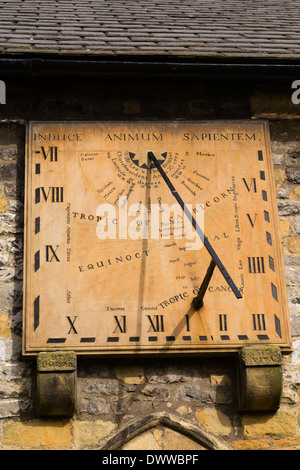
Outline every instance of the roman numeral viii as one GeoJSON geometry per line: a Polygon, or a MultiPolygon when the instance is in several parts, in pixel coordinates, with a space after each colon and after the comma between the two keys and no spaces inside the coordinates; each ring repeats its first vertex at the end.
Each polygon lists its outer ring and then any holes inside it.
{"type": "Polygon", "coordinates": [[[36,188],[35,193],[35,204],[39,203],[42,199],[46,202],[56,203],[60,203],[63,202],[63,192],[64,188],[62,187],[49,187],[47,188],[43,187],[39,187],[41,188],[36,188]]]}

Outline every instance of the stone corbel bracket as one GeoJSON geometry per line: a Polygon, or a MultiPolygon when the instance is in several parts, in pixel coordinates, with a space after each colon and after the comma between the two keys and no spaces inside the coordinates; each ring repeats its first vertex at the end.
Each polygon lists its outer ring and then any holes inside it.
{"type": "Polygon", "coordinates": [[[46,416],[72,416],[76,410],[76,393],[77,371],[77,362],[76,353],[72,351],[55,351],[53,352],[42,352],[37,355],[37,406],[39,415],[46,416]]]}
{"type": "Polygon", "coordinates": [[[275,411],[279,408],[282,392],[282,356],[281,349],[276,346],[251,346],[242,348],[238,355],[238,387],[239,409],[242,411],[275,411]]]}

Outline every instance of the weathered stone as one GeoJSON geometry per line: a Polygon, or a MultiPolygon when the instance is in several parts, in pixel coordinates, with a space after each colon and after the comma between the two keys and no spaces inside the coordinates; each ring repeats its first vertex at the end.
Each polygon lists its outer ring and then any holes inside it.
{"type": "Polygon", "coordinates": [[[13,356],[16,360],[16,353],[13,354],[13,344],[11,339],[9,338],[1,340],[0,341],[0,362],[4,362],[9,361],[13,356]]]}
{"type": "Polygon", "coordinates": [[[219,387],[223,387],[231,384],[231,380],[229,376],[226,374],[212,374],[211,377],[211,381],[212,385],[216,385],[219,387]]]}
{"type": "Polygon", "coordinates": [[[299,200],[300,198],[300,186],[295,186],[294,189],[294,191],[290,193],[290,199],[293,200],[299,200]]]}
{"type": "Polygon", "coordinates": [[[290,197],[291,190],[290,187],[284,184],[282,186],[277,189],[277,197],[280,199],[289,199],[290,197]]]}
{"type": "Polygon", "coordinates": [[[300,268],[296,267],[292,267],[288,266],[290,267],[286,267],[285,271],[286,277],[286,282],[287,286],[299,286],[300,284],[300,268]]]}
{"type": "Polygon", "coordinates": [[[299,215],[294,217],[293,222],[294,229],[296,233],[300,234],[300,217],[299,215]]]}
{"type": "Polygon", "coordinates": [[[0,212],[4,213],[6,210],[6,206],[7,208],[8,203],[7,199],[3,198],[0,198],[0,212]]]}
{"type": "Polygon", "coordinates": [[[240,355],[241,361],[243,365],[251,367],[262,366],[277,366],[282,364],[282,357],[281,353],[280,348],[273,346],[251,346],[242,348],[240,355]]]}
{"type": "Polygon", "coordinates": [[[285,255],[284,258],[284,264],[287,266],[300,266],[300,256],[298,255],[285,255]]]}
{"type": "Polygon", "coordinates": [[[238,389],[239,409],[245,411],[260,411],[275,410],[279,408],[282,391],[282,357],[280,348],[273,346],[249,346],[241,349],[238,358],[238,389]]]}
{"type": "Polygon", "coordinates": [[[242,419],[242,424],[244,431],[244,435],[247,437],[268,436],[275,435],[295,435],[296,431],[296,415],[288,411],[279,411],[275,414],[271,413],[257,414],[259,413],[251,414],[245,414],[242,419]]]}
{"type": "Polygon", "coordinates": [[[74,414],[76,409],[76,400],[77,396],[76,383],[77,376],[76,369],[76,354],[71,351],[59,352],[39,353],[37,359],[37,401],[38,411],[41,416],[70,416],[74,414]]]}
{"type": "Polygon", "coordinates": [[[257,118],[270,119],[284,119],[288,116],[294,118],[299,116],[300,114],[299,106],[295,106],[292,102],[290,93],[286,92],[282,90],[279,93],[272,89],[268,90],[255,90],[253,94],[250,99],[251,111],[251,115],[257,118]]]}
{"type": "Polygon", "coordinates": [[[273,442],[277,449],[288,449],[292,448],[295,450],[299,450],[300,448],[300,437],[287,437],[283,438],[273,438],[273,442]]]}
{"type": "Polygon", "coordinates": [[[7,239],[7,245],[6,243],[7,251],[10,253],[23,253],[23,242],[22,237],[18,236],[15,236],[15,237],[7,239]]]}
{"type": "MultiPolygon", "coordinates": [[[[7,254],[0,254],[0,267],[7,266],[9,263],[9,255],[7,254]]],[[[0,248],[1,250],[1,245],[0,248]]]]}
{"type": "Polygon", "coordinates": [[[300,254],[300,237],[289,237],[288,240],[288,248],[291,253],[300,254]]]}
{"type": "Polygon", "coordinates": [[[70,423],[56,420],[52,422],[40,420],[35,421],[24,422],[8,421],[4,423],[3,432],[3,445],[13,447],[35,449],[72,449],[71,428],[70,423]]]}
{"type": "Polygon", "coordinates": [[[119,391],[120,386],[118,381],[114,379],[110,380],[110,379],[93,378],[93,379],[88,378],[82,381],[82,389],[83,393],[91,394],[95,396],[109,396],[110,398],[114,397],[118,397],[119,391]]]}
{"type": "Polygon", "coordinates": [[[188,369],[184,370],[180,367],[177,368],[172,366],[166,368],[162,367],[156,367],[152,368],[147,372],[146,376],[149,383],[157,382],[160,383],[177,383],[186,381],[189,377],[193,377],[194,374],[192,370],[188,369]]]}
{"type": "Polygon", "coordinates": [[[0,166],[0,179],[3,180],[16,179],[17,175],[17,169],[15,164],[11,163],[7,164],[5,164],[0,166]]]}
{"type": "Polygon", "coordinates": [[[21,410],[20,404],[18,399],[6,399],[0,401],[0,418],[9,418],[16,417],[20,416],[21,410]]]}
{"type": "MultiPolygon", "coordinates": [[[[291,326],[292,336],[300,336],[300,315],[291,315],[291,326]]],[[[300,298],[298,298],[298,306],[300,303],[300,298]]]]}
{"type": "Polygon", "coordinates": [[[289,219],[285,218],[286,219],[280,219],[279,221],[279,225],[280,233],[282,237],[286,237],[290,235],[291,231],[292,231],[291,222],[289,219]]]}
{"type": "Polygon", "coordinates": [[[144,371],[142,367],[136,366],[127,366],[123,367],[116,367],[114,370],[115,373],[117,378],[123,381],[124,383],[129,384],[140,384],[145,382],[145,380],[144,371]]]}
{"type": "Polygon", "coordinates": [[[63,371],[72,371],[76,370],[77,365],[76,364],[76,354],[73,352],[56,351],[54,352],[42,352],[38,354],[37,359],[37,365],[38,371],[42,372],[63,371]]]}
{"type": "Polygon", "coordinates": [[[11,282],[17,279],[16,274],[16,269],[12,267],[0,267],[0,282],[4,283],[5,282],[11,282]]]}
{"type": "Polygon", "coordinates": [[[296,202],[284,201],[279,201],[278,204],[278,211],[280,216],[291,215],[295,215],[300,213],[300,204],[296,202]]]}
{"type": "Polygon", "coordinates": [[[79,406],[78,411],[81,413],[86,413],[95,416],[107,415],[111,412],[111,408],[110,404],[107,400],[107,399],[99,397],[93,397],[93,399],[82,399],[79,406]]]}
{"type": "Polygon", "coordinates": [[[203,424],[206,429],[211,432],[218,435],[230,435],[232,428],[231,421],[228,416],[227,416],[221,411],[214,408],[207,408],[203,410],[198,410],[196,413],[197,418],[200,423],[203,424]]]}
{"type": "Polygon", "coordinates": [[[168,401],[170,397],[170,391],[166,388],[162,387],[158,387],[154,385],[147,385],[146,387],[141,390],[141,394],[148,398],[152,400],[155,399],[161,401],[168,401]]]}
{"type": "Polygon", "coordinates": [[[287,151],[286,146],[284,143],[275,141],[272,141],[271,144],[272,154],[273,162],[275,165],[279,165],[284,164],[285,161],[286,149],[287,151]]]}
{"type": "Polygon", "coordinates": [[[18,199],[22,198],[24,193],[24,186],[18,183],[18,184],[15,182],[6,182],[4,185],[4,195],[8,197],[15,197],[18,199]]]}
{"type": "Polygon", "coordinates": [[[286,178],[286,175],[284,170],[280,168],[276,168],[274,171],[275,183],[277,191],[281,188],[283,183],[286,178]]]}
{"type": "Polygon", "coordinates": [[[8,314],[6,313],[0,313],[0,336],[3,337],[9,338],[11,334],[10,327],[10,319],[8,314]]]}
{"type": "MultiPolygon", "coordinates": [[[[296,315],[291,315],[294,313],[300,313],[300,295],[298,287],[288,288],[288,301],[289,309],[291,314],[290,319],[292,324],[296,317],[298,316],[296,315]]],[[[298,336],[296,333],[294,336],[298,336]]]]}
{"type": "Polygon", "coordinates": [[[294,167],[292,168],[288,168],[286,169],[286,173],[287,177],[290,182],[299,184],[300,182],[300,168],[298,167],[294,167]]]}
{"type": "Polygon", "coordinates": [[[254,450],[269,449],[269,448],[271,444],[269,440],[267,439],[242,439],[234,441],[233,440],[232,446],[237,450],[254,450]]]}
{"type": "Polygon", "coordinates": [[[0,145],[0,160],[5,161],[12,160],[16,160],[16,159],[18,155],[17,145],[16,144],[13,144],[9,145],[0,145]]]}
{"type": "Polygon", "coordinates": [[[141,435],[134,438],[126,444],[122,446],[122,450],[128,451],[131,450],[161,450],[161,448],[155,437],[153,433],[153,431],[150,431],[146,432],[141,435]]]}
{"type": "Polygon", "coordinates": [[[18,380],[22,377],[30,375],[31,370],[30,365],[29,365],[25,363],[19,362],[17,363],[8,363],[0,364],[0,380],[5,380],[8,382],[18,380]]]}
{"type": "Polygon", "coordinates": [[[101,441],[117,428],[117,426],[115,423],[108,421],[75,421],[73,427],[73,438],[75,446],[81,449],[91,448],[101,444],[101,441]]]}

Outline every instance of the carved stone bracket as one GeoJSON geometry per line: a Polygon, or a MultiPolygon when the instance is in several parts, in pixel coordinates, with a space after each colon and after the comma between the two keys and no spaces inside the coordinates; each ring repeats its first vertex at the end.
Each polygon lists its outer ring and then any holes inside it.
{"type": "Polygon", "coordinates": [[[53,352],[42,352],[37,355],[37,405],[39,414],[45,416],[72,416],[76,410],[76,395],[77,365],[76,354],[71,351],[57,351],[53,352]]]}
{"type": "Polygon", "coordinates": [[[276,346],[267,346],[251,346],[242,348],[238,356],[238,381],[239,409],[242,411],[273,411],[277,410],[280,404],[282,389],[282,354],[280,348],[276,346]]]}

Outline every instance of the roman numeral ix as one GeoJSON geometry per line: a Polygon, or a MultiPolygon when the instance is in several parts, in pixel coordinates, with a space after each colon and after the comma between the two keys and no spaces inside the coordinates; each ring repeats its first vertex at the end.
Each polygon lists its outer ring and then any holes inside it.
{"type": "Polygon", "coordinates": [[[56,262],[60,262],[60,260],[58,257],[57,253],[56,253],[58,249],[59,245],[56,245],[56,246],[55,250],[52,245],[46,245],[46,262],[51,262],[55,260],[56,262]]]}

